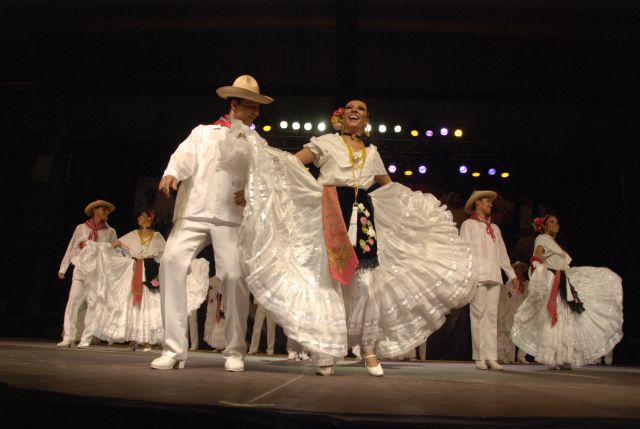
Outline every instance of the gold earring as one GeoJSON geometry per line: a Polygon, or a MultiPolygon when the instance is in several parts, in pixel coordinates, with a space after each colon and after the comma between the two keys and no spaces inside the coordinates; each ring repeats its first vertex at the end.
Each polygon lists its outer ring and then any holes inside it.
{"type": "Polygon", "coordinates": [[[370,137],[370,126],[371,125],[367,124],[364,129],[365,130],[363,130],[366,137],[370,137]]]}

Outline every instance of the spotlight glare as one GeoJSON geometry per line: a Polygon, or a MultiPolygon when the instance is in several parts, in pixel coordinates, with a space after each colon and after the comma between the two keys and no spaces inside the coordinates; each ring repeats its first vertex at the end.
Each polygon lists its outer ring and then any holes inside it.
{"type": "Polygon", "coordinates": [[[388,130],[387,129],[386,125],[382,124],[380,126],[379,124],[378,130],[380,133],[384,133],[388,130]]]}
{"type": "Polygon", "coordinates": [[[288,122],[286,121],[281,121],[280,124],[280,128],[283,129],[287,129],[288,125],[288,122]]]}
{"type": "Polygon", "coordinates": [[[444,127],[440,129],[440,134],[443,136],[447,136],[449,132],[447,128],[444,127]]]}
{"type": "Polygon", "coordinates": [[[475,171],[475,172],[472,173],[472,176],[475,177],[480,177],[480,172],[475,171]]]}
{"type": "Polygon", "coordinates": [[[318,131],[322,131],[321,132],[326,130],[326,124],[324,122],[320,122],[317,126],[318,131]]]}
{"type": "Polygon", "coordinates": [[[504,172],[499,175],[503,178],[508,178],[510,175],[510,173],[508,172],[504,172]]]}
{"type": "Polygon", "coordinates": [[[414,173],[410,170],[405,170],[404,173],[405,176],[412,176],[413,174],[414,173]]]}
{"type": "Polygon", "coordinates": [[[458,138],[462,137],[463,133],[464,132],[460,129],[456,129],[454,132],[455,137],[459,137],[458,138]]]}
{"type": "Polygon", "coordinates": [[[300,124],[299,122],[293,122],[292,125],[292,129],[295,130],[299,130],[301,125],[300,124]]]}
{"type": "Polygon", "coordinates": [[[464,165],[461,165],[459,168],[459,172],[462,174],[466,174],[468,171],[468,167],[464,165]]]}
{"type": "Polygon", "coordinates": [[[497,171],[496,170],[495,168],[490,168],[488,171],[488,175],[493,176],[495,175],[497,171]]]}
{"type": "Polygon", "coordinates": [[[398,170],[397,169],[396,165],[392,164],[391,163],[388,167],[389,174],[390,173],[394,173],[398,170]]]}
{"type": "Polygon", "coordinates": [[[415,130],[411,130],[410,134],[412,135],[410,136],[416,137],[420,134],[419,133],[418,131],[414,129],[415,130]]]}
{"type": "Polygon", "coordinates": [[[312,124],[310,122],[306,122],[304,125],[304,130],[309,131],[312,129],[312,124]]]}
{"type": "Polygon", "coordinates": [[[418,172],[421,174],[426,174],[427,171],[427,167],[424,165],[420,165],[418,168],[418,172]]]}
{"type": "Polygon", "coordinates": [[[433,137],[434,133],[433,130],[429,129],[425,132],[426,137],[433,137]]]}
{"type": "Polygon", "coordinates": [[[263,127],[263,131],[266,132],[270,132],[271,130],[271,126],[269,125],[264,125],[263,127]]]}
{"type": "Polygon", "coordinates": [[[394,132],[399,133],[402,131],[402,127],[400,125],[396,125],[394,128],[394,132]]]}

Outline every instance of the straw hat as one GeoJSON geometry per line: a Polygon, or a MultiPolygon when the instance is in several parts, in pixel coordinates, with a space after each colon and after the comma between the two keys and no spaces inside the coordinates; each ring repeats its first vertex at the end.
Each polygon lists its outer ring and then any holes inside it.
{"type": "Polygon", "coordinates": [[[518,266],[522,266],[526,269],[524,270],[528,269],[528,264],[524,262],[518,261],[517,261],[512,264],[512,268],[514,268],[514,269],[518,266]]]}
{"type": "Polygon", "coordinates": [[[273,98],[260,94],[258,82],[250,75],[242,75],[235,80],[231,86],[224,86],[217,89],[216,92],[221,98],[226,99],[230,97],[244,99],[256,102],[262,104],[270,104],[273,100],[273,98]]]}
{"type": "Polygon", "coordinates": [[[474,202],[479,199],[487,197],[493,202],[497,197],[497,193],[493,191],[487,190],[483,190],[479,191],[474,191],[471,195],[467,201],[465,205],[465,213],[471,214],[474,210],[474,202]]]}
{"type": "Polygon", "coordinates": [[[94,216],[92,210],[97,207],[106,207],[109,213],[115,212],[115,208],[114,204],[104,200],[97,200],[93,202],[92,202],[86,206],[85,210],[85,214],[90,217],[94,216]]]}

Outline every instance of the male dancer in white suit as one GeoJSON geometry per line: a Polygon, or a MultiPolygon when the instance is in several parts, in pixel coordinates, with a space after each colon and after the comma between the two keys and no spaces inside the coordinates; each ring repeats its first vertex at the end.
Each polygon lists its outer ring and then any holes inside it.
{"type": "Polygon", "coordinates": [[[473,357],[477,369],[482,370],[490,369],[495,370],[501,370],[502,366],[497,362],[497,319],[500,290],[502,283],[501,268],[508,275],[510,287],[517,287],[519,282],[511,265],[499,227],[491,222],[491,210],[498,193],[491,191],[474,191],[465,205],[465,211],[472,216],[463,222],[460,229],[460,234],[462,238],[470,243],[473,254],[473,266],[478,282],[475,294],[470,303],[470,315],[473,357]]]}
{"type": "Polygon", "coordinates": [[[184,368],[187,356],[187,318],[186,278],[190,262],[209,242],[213,244],[216,276],[222,281],[223,308],[228,309],[225,326],[226,348],[224,352],[226,371],[243,371],[246,348],[245,338],[249,308],[249,292],[242,278],[237,246],[238,230],[243,218],[244,190],[241,185],[234,183],[230,172],[221,167],[221,154],[224,150],[225,139],[232,120],[239,120],[249,127],[259,114],[261,104],[270,104],[274,99],[260,94],[258,82],[248,74],[237,78],[232,85],[218,88],[216,92],[221,98],[229,100],[229,113],[211,125],[201,125],[195,128],[186,140],[180,144],[172,156],[159,184],[159,190],[168,195],[181,182],[176,199],[174,214],[174,225],[169,236],[160,265],[161,299],[163,321],[165,332],[162,355],[151,363],[151,368],[160,369],[184,368]]]}

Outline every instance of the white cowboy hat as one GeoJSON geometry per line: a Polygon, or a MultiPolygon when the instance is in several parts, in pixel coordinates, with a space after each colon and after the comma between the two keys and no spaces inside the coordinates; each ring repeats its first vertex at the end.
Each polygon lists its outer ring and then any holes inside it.
{"type": "Polygon", "coordinates": [[[85,209],[85,214],[90,217],[94,216],[92,211],[94,208],[101,207],[106,207],[109,213],[115,212],[115,208],[114,204],[104,200],[97,200],[87,205],[85,209]]]}
{"type": "Polygon", "coordinates": [[[244,99],[256,102],[262,104],[270,104],[273,100],[273,98],[260,94],[258,82],[250,75],[244,75],[237,77],[231,86],[224,86],[217,89],[216,92],[221,98],[226,99],[230,97],[244,99]]]}
{"type": "Polygon", "coordinates": [[[515,269],[518,266],[522,266],[526,269],[527,269],[529,265],[527,263],[519,261],[515,261],[511,266],[515,269]]]}
{"type": "Polygon", "coordinates": [[[474,210],[474,202],[479,199],[487,197],[493,202],[497,197],[497,193],[493,191],[487,190],[483,190],[479,191],[474,191],[471,195],[467,201],[465,205],[465,213],[471,214],[474,210]]]}

